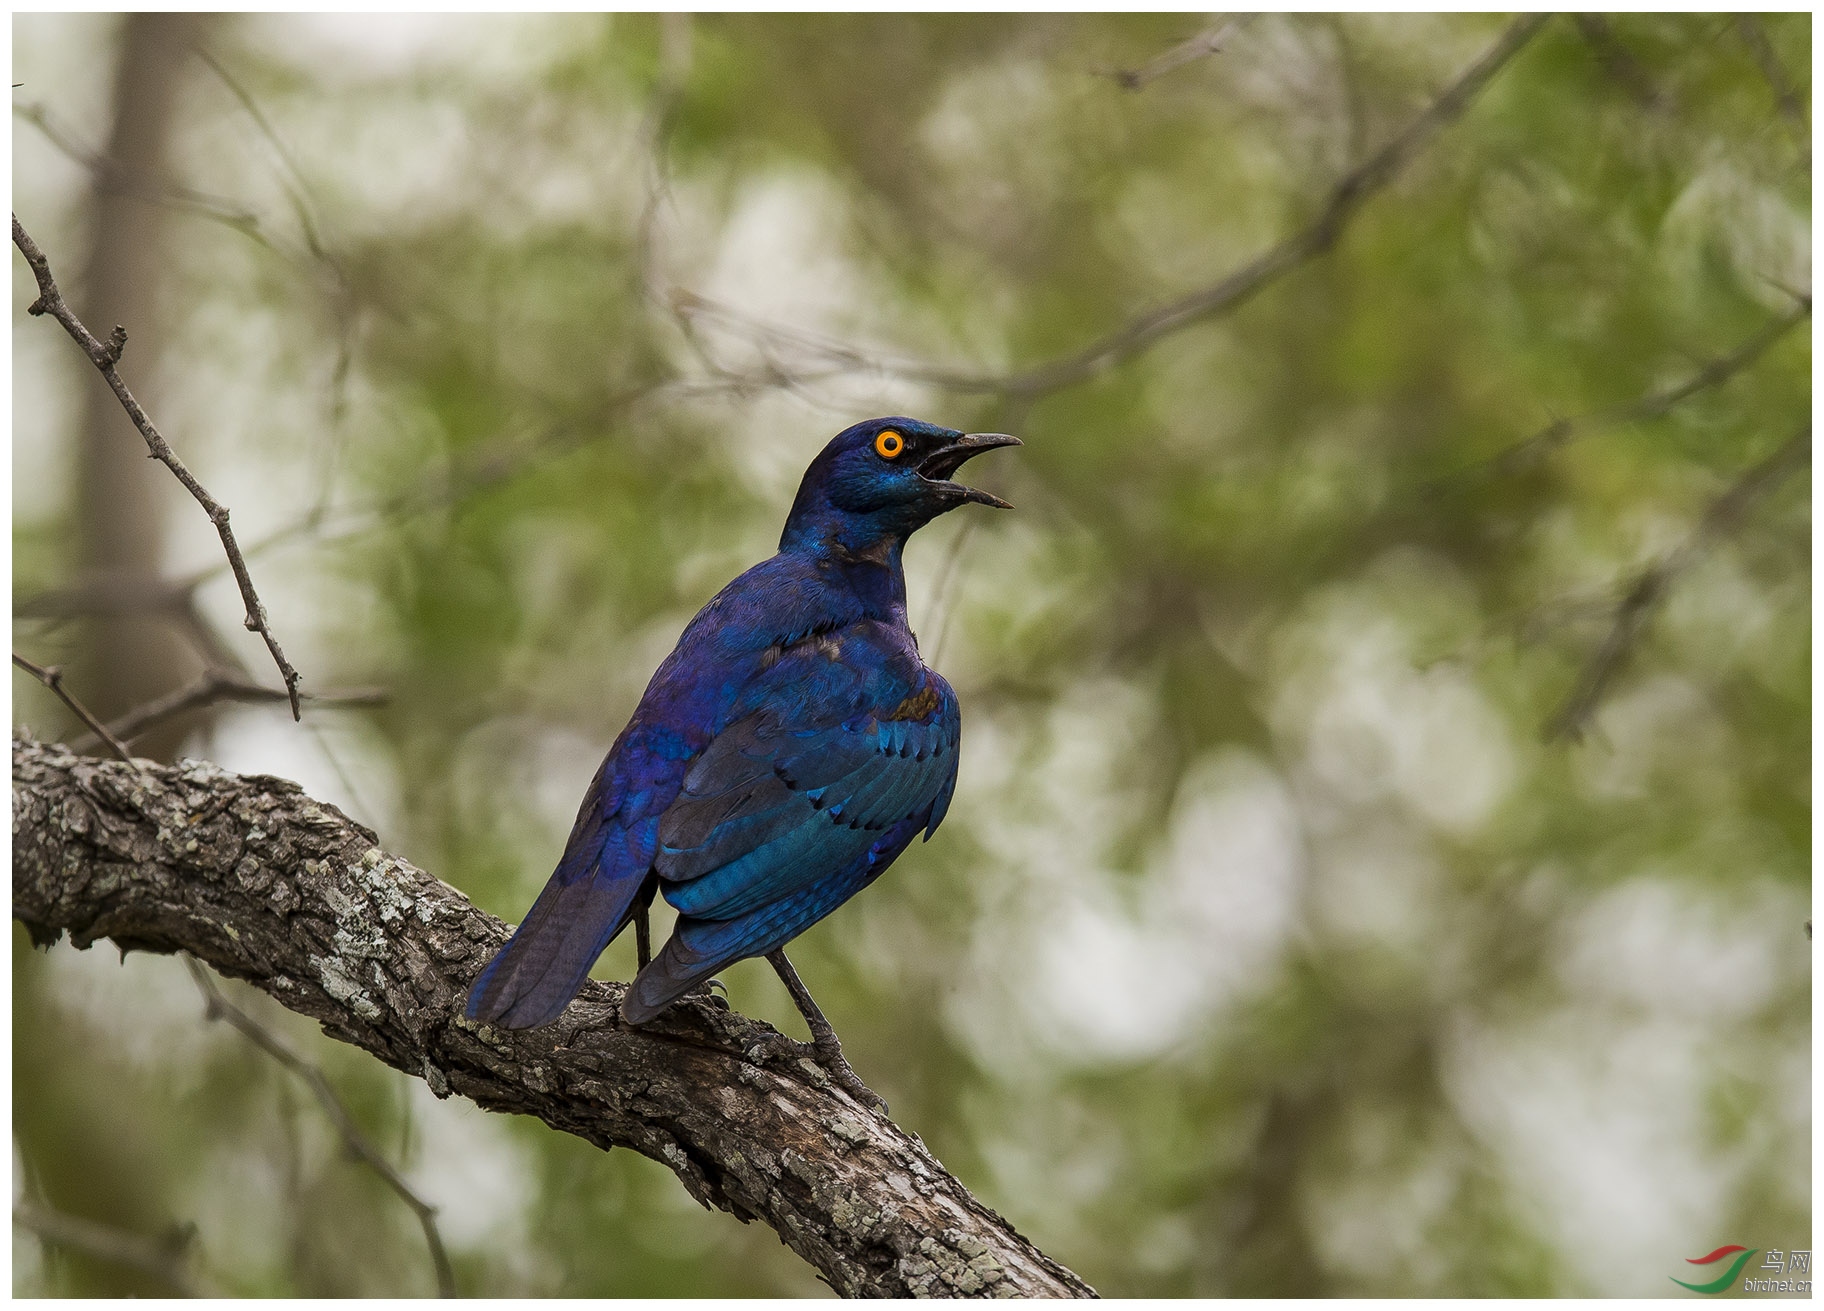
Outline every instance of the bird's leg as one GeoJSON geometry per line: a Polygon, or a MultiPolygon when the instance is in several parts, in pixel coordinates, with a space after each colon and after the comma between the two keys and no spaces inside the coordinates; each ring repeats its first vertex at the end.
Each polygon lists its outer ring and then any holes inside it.
{"type": "Polygon", "coordinates": [[[837,1035],[782,950],[778,949],[767,954],[766,958],[776,971],[812,1034],[811,1052],[815,1060],[827,1070],[836,1082],[865,1105],[886,1114],[888,1105],[861,1081],[842,1054],[837,1035]]]}
{"type": "Polygon", "coordinates": [[[648,904],[640,904],[635,915],[635,921],[637,968],[643,970],[651,961],[651,940],[648,904]]]}

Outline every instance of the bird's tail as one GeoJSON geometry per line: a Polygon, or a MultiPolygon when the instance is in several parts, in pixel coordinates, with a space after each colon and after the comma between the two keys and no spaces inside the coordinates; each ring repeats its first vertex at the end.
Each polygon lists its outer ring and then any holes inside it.
{"type": "Polygon", "coordinates": [[[704,922],[681,918],[672,936],[656,956],[642,969],[628,988],[621,1005],[622,1017],[632,1024],[639,1024],[651,1019],[717,971],[750,953],[738,952],[733,955],[715,946],[692,945],[692,928],[708,929],[712,926],[704,922]]]}
{"type": "Polygon", "coordinates": [[[470,990],[466,1010],[467,1018],[517,1029],[538,1027],[554,1021],[580,989],[596,959],[636,912],[651,904],[657,881],[614,878],[598,872],[566,884],[559,874],[549,882],[509,942],[486,967],[470,990]]]}

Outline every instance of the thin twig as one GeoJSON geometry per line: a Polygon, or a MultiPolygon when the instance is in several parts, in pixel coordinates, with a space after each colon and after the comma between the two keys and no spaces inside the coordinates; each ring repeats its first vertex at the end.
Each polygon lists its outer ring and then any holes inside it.
{"type": "MultiPolygon", "coordinates": [[[[125,712],[107,727],[115,737],[127,742],[154,726],[187,711],[225,701],[252,703],[287,701],[287,694],[281,689],[271,689],[234,670],[211,666],[189,684],[125,712]]],[[[302,700],[327,709],[386,705],[391,694],[384,688],[359,688],[319,693],[302,693],[302,700]]],[[[73,749],[83,750],[87,744],[80,738],[70,743],[73,749]]]]}
{"type": "Polygon", "coordinates": [[[1684,541],[1637,574],[1615,609],[1612,625],[1601,646],[1586,664],[1576,688],[1548,725],[1547,738],[1577,740],[1615,675],[1620,671],[1643,628],[1677,576],[1690,567],[1709,546],[1739,529],[1754,506],[1811,458],[1811,426],[1807,423],[1765,460],[1751,468],[1711,503],[1697,526],[1684,541]]]}
{"type": "Polygon", "coordinates": [[[1734,20],[1735,29],[1746,44],[1773,93],[1780,112],[1796,132],[1802,145],[1809,151],[1809,120],[1801,97],[1760,22],[1749,15],[1738,15],[1734,20]]]}
{"type": "Polygon", "coordinates": [[[49,689],[95,734],[99,741],[105,743],[119,759],[136,769],[140,768],[124,744],[63,686],[62,679],[63,672],[60,666],[40,666],[14,652],[12,658],[13,664],[36,678],[49,689]]]}
{"type": "Polygon", "coordinates": [[[953,590],[960,575],[958,565],[966,545],[975,526],[981,522],[981,516],[970,516],[956,532],[949,544],[934,591],[934,610],[936,618],[936,638],[930,663],[934,669],[941,666],[956,604],[953,590]]]}
{"type": "Polygon", "coordinates": [[[321,239],[309,192],[309,185],[287,146],[261,109],[257,101],[206,47],[198,47],[197,56],[217,77],[240,104],[274,153],[288,176],[282,183],[290,200],[310,254],[329,268],[339,281],[345,281],[341,269],[329,255],[321,239]]]}
{"type": "Polygon", "coordinates": [[[436,1208],[423,1201],[362,1132],[321,1070],[297,1055],[256,1020],[227,1000],[203,966],[185,951],[182,957],[205,999],[207,1020],[224,1020],[304,1082],[321,1105],[349,1152],[367,1164],[413,1211],[422,1226],[430,1252],[440,1297],[457,1296],[453,1270],[435,1221],[436,1208]]]}
{"type": "Polygon", "coordinates": [[[14,106],[13,116],[36,127],[49,143],[66,156],[86,169],[107,188],[129,192],[149,202],[192,213],[232,229],[273,250],[278,251],[265,232],[258,213],[240,202],[165,180],[82,143],[39,102],[14,106]]]}
{"type": "Polygon", "coordinates": [[[1657,110],[1665,107],[1666,97],[1656,86],[1640,62],[1619,38],[1606,18],[1596,14],[1577,14],[1572,21],[1605,72],[1619,84],[1646,110],[1657,110]]]}
{"type": "Polygon", "coordinates": [[[1112,71],[1107,75],[1128,91],[1138,91],[1154,80],[1197,60],[1221,52],[1224,42],[1255,15],[1243,13],[1226,16],[1203,31],[1160,54],[1136,69],[1112,71]]]}
{"type": "Polygon", "coordinates": [[[662,262],[662,211],[673,204],[669,142],[690,71],[694,47],[692,21],[689,13],[669,12],[658,15],[659,33],[658,77],[639,129],[645,164],[645,194],[635,234],[633,258],[629,262],[635,274],[635,291],[643,298],[667,310],[666,281],[659,267],[662,262]]]}
{"type": "Polygon", "coordinates": [[[1534,13],[1517,19],[1475,63],[1462,73],[1389,143],[1334,184],[1322,208],[1310,222],[1219,280],[1138,317],[1071,355],[1006,375],[970,373],[925,363],[877,357],[843,344],[825,344],[808,334],[790,332],[684,292],[684,308],[691,312],[713,311],[724,318],[740,318],[748,332],[797,345],[845,369],[872,372],[959,393],[1032,396],[1074,385],[1142,353],[1163,338],[1189,325],[1233,312],[1280,277],[1329,251],[1366,201],[1392,183],[1440,130],[1455,120],[1551,17],[1534,13]]]}
{"type": "Polygon", "coordinates": [[[1624,424],[1657,418],[1697,393],[1720,386],[1759,360],[1762,355],[1811,314],[1810,293],[1799,293],[1794,309],[1769,321],[1730,353],[1710,360],[1681,382],[1633,400],[1582,415],[1556,419],[1528,437],[1484,461],[1446,479],[1447,483],[1478,474],[1497,476],[1509,474],[1580,437],[1624,424]]]}
{"type": "Polygon", "coordinates": [[[197,604],[197,589],[209,574],[177,582],[123,571],[108,570],[92,573],[67,587],[50,589],[24,598],[15,604],[14,618],[51,620],[53,624],[74,618],[97,616],[143,615],[165,620],[180,631],[207,667],[231,668],[245,674],[245,665],[197,604]]]}
{"type": "Polygon", "coordinates": [[[207,1278],[191,1270],[188,1259],[195,1242],[194,1225],[176,1226],[164,1237],[151,1237],[65,1213],[31,1200],[21,1200],[15,1203],[13,1222],[49,1244],[66,1248],[108,1263],[129,1267],[154,1276],[182,1297],[223,1297],[226,1293],[207,1278]]]}
{"type": "Polygon", "coordinates": [[[165,464],[198,502],[216,527],[246,607],[245,628],[262,636],[284,679],[294,720],[302,718],[298,692],[300,675],[287,659],[274,634],[229,524],[229,510],[218,502],[201,486],[150,420],[114,368],[127,341],[125,328],[115,327],[106,344],[97,339],[66,304],[54,280],[46,257],[13,215],[13,239],[33,271],[41,296],[27,309],[31,315],[51,314],[81,347],[103,376],[146,441],[153,456],[165,464]]]}

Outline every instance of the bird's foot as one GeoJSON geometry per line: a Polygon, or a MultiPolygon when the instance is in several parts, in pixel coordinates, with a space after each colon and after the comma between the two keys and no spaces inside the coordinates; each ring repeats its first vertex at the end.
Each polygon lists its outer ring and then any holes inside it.
{"type": "Polygon", "coordinates": [[[711,1004],[724,1011],[729,1011],[731,1007],[727,997],[727,988],[719,978],[710,978],[694,986],[684,996],[703,998],[711,1004]]]}
{"type": "Polygon", "coordinates": [[[822,1035],[812,1043],[804,1045],[806,1056],[824,1071],[834,1083],[863,1105],[885,1118],[889,1113],[888,1104],[863,1082],[847,1061],[834,1034],[822,1035]]]}

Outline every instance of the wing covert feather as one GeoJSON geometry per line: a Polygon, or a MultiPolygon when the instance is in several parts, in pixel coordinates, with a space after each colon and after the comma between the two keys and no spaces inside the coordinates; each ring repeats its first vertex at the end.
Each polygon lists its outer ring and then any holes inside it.
{"type": "Polygon", "coordinates": [[[736,722],[711,741],[689,771],[678,797],[661,818],[655,864],[666,900],[686,915],[708,920],[729,920],[796,894],[865,855],[883,831],[916,817],[922,826],[942,817],[935,810],[954,784],[958,719],[953,694],[938,676],[923,670],[909,696],[902,684],[885,706],[841,706],[809,724],[767,708],[736,722]],[[905,716],[908,705],[921,714],[905,716]]]}

